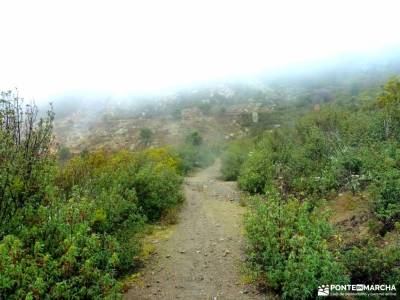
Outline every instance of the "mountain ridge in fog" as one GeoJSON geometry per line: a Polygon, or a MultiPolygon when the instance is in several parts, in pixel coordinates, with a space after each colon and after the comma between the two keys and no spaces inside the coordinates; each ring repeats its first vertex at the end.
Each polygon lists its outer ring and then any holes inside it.
{"type": "MultiPolygon", "coordinates": [[[[162,91],[145,93],[123,93],[119,94],[94,91],[80,91],[68,92],[51,98],[57,117],[63,117],[73,112],[90,110],[93,115],[109,109],[119,109],[140,110],[150,105],[179,101],[184,101],[185,97],[190,99],[196,94],[223,94],[224,90],[251,89],[263,91],[281,85],[288,86],[311,86],[326,85],[367,84],[371,82],[384,82],[389,77],[400,73],[400,46],[376,53],[341,55],[326,61],[293,65],[287,68],[274,71],[266,71],[246,76],[239,76],[218,80],[198,82],[188,86],[173,88],[162,91]]],[[[46,107],[45,102],[40,102],[40,107],[46,107]]]]}

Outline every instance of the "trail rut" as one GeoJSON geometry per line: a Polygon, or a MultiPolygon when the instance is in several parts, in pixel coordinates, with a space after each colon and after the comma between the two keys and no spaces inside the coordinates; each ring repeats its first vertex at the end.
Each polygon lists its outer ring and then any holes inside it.
{"type": "Polygon", "coordinates": [[[220,164],[218,160],[214,165],[195,174],[185,180],[184,190],[186,199],[180,214],[178,223],[171,228],[171,233],[167,238],[154,241],[157,253],[150,260],[145,268],[141,279],[144,284],[134,284],[126,294],[124,299],[219,299],[266,299],[252,287],[244,284],[242,278],[240,270],[244,259],[243,249],[244,243],[242,221],[245,209],[239,205],[239,195],[234,182],[225,182],[218,179],[220,164]]]}

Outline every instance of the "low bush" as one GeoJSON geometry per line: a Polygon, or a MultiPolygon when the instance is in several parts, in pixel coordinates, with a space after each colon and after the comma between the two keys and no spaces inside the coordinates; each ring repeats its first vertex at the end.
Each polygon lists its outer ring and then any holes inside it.
{"type": "Polygon", "coordinates": [[[200,165],[200,161],[199,157],[200,153],[198,149],[195,148],[197,147],[191,146],[183,145],[179,147],[178,152],[180,158],[182,162],[182,171],[185,175],[186,174],[200,165]]]}
{"type": "Polygon", "coordinates": [[[243,164],[251,153],[252,148],[252,142],[247,140],[238,140],[240,141],[235,141],[230,144],[227,149],[223,152],[222,156],[221,165],[221,173],[224,180],[237,180],[238,176],[239,176],[240,170],[243,164]]]}
{"type": "Polygon", "coordinates": [[[400,285],[400,251],[397,245],[391,245],[382,247],[378,247],[372,242],[367,242],[366,245],[361,244],[353,247],[345,252],[343,259],[346,266],[351,274],[351,282],[361,282],[365,284],[381,284],[396,285],[396,287],[400,285]]]}
{"type": "Polygon", "coordinates": [[[370,188],[372,196],[374,197],[373,202],[374,213],[379,220],[383,222],[384,226],[384,232],[394,228],[396,222],[400,221],[400,172],[397,170],[392,170],[392,172],[387,171],[382,178],[370,188]]]}
{"type": "Polygon", "coordinates": [[[54,157],[50,152],[51,145],[52,113],[46,119],[38,120],[36,107],[30,107],[26,112],[26,125],[31,131],[19,132],[18,119],[23,115],[18,100],[0,100],[0,294],[0,299],[116,299],[122,297],[122,288],[119,277],[134,270],[139,265],[140,242],[139,235],[143,229],[145,222],[157,220],[162,214],[182,201],[180,167],[180,160],[172,150],[164,148],[145,150],[141,152],[120,151],[113,153],[101,150],[74,157],[58,166],[54,157]]]}
{"type": "Polygon", "coordinates": [[[307,299],[316,297],[316,286],[330,282],[341,284],[349,283],[349,279],[337,253],[332,252],[328,246],[328,241],[332,236],[332,230],[324,216],[312,211],[308,202],[302,203],[295,199],[284,201],[274,192],[269,192],[266,200],[257,199],[253,209],[246,219],[246,230],[248,242],[247,256],[250,267],[253,271],[258,282],[278,292],[286,299],[307,299]]]}
{"type": "Polygon", "coordinates": [[[176,188],[180,186],[182,181],[181,177],[171,170],[163,169],[156,170],[150,165],[139,170],[133,179],[133,185],[137,193],[139,200],[139,204],[146,216],[152,221],[159,219],[166,210],[175,206],[179,203],[183,201],[183,196],[180,190],[176,188]]]}
{"type": "MultiPolygon", "coordinates": [[[[139,252],[139,244],[137,240],[127,246],[114,230],[106,230],[112,223],[122,225],[133,224],[139,231],[139,224],[143,224],[143,220],[134,206],[128,205],[123,211],[129,214],[129,218],[118,222],[107,214],[106,210],[97,204],[95,200],[77,194],[66,202],[57,202],[47,207],[41,206],[37,209],[25,209],[24,214],[24,222],[16,236],[12,235],[6,236],[0,244],[0,268],[2,276],[0,282],[0,294],[8,299],[31,299],[40,298],[55,299],[88,298],[99,299],[108,298],[113,299],[120,296],[121,287],[117,280],[118,276],[135,266],[134,258],[139,252]]],[[[120,202],[116,204],[117,208],[121,206],[120,202]]]]}
{"type": "Polygon", "coordinates": [[[269,194],[266,201],[258,201],[252,213],[247,219],[247,233],[249,246],[248,257],[251,267],[260,283],[278,291],[286,298],[314,298],[316,285],[331,282],[348,282],[349,277],[352,283],[372,283],[399,284],[399,261],[400,253],[393,243],[387,243],[387,236],[393,236],[398,240],[397,226],[400,220],[400,183],[399,110],[400,78],[393,78],[383,89],[379,99],[351,106],[328,104],[317,110],[298,117],[294,125],[267,131],[253,138],[258,141],[250,154],[239,165],[238,185],[250,193],[264,194],[272,189],[279,191],[279,196],[269,194]],[[334,199],[337,193],[349,191],[370,203],[360,205],[370,212],[364,215],[360,221],[349,220],[352,225],[363,226],[357,222],[368,221],[370,243],[359,243],[359,237],[354,237],[342,247],[331,242],[329,248],[327,242],[332,236],[325,216],[321,216],[314,212],[321,204],[323,199],[334,199]]]}
{"type": "Polygon", "coordinates": [[[76,157],[64,166],[57,179],[58,185],[64,189],[65,193],[69,193],[74,186],[78,185],[85,188],[88,193],[94,197],[98,197],[104,194],[112,194],[115,190],[123,197],[130,199],[132,194],[136,195],[135,203],[148,220],[154,221],[160,218],[164,211],[176,205],[182,201],[183,196],[179,187],[182,182],[182,178],[179,174],[181,167],[181,163],[177,155],[172,150],[164,148],[157,148],[134,153],[123,151],[115,153],[107,153],[104,151],[97,151],[81,157],[76,157]]]}
{"type": "Polygon", "coordinates": [[[203,168],[209,166],[214,162],[217,152],[211,145],[206,144],[201,135],[197,132],[193,132],[185,138],[185,143],[179,146],[177,152],[181,162],[181,170],[183,174],[186,174],[193,170],[197,168],[203,168]]]}
{"type": "Polygon", "coordinates": [[[271,185],[275,176],[275,167],[268,153],[261,151],[254,151],[256,152],[250,153],[249,157],[244,163],[240,171],[238,182],[240,188],[251,193],[259,193],[263,192],[266,186],[271,185]]]}

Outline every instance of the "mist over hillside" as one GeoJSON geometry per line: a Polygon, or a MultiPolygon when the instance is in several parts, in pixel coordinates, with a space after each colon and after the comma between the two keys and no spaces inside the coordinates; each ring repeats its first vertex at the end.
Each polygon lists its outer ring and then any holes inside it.
{"type": "Polygon", "coordinates": [[[51,0],[23,1],[1,0],[0,93],[0,299],[169,300],[237,299],[242,300],[310,300],[325,296],[334,299],[400,299],[400,2],[396,0],[304,0],[300,1],[226,0],[149,0],[145,1],[51,0]]]}
{"type": "MultiPolygon", "coordinates": [[[[141,128],[150,128],[154,133],[154,145],[176,144],[182,141],[182,137],[192,131],[199,131],[209,140],[215,142],[219,139],[228,139],[246,136],[249,130],[246,125],[252,113],[261,115],[261,122],[268,118],[273,119],[269,114],[275,109],[289,105],[307,105],[311,108],[318,104],[340,101],[348,97],[356,98],[362,93],[371,95],[390,77],[400,72],[400,60],[397,54],[399,48],[391,49],[372,54],[338,56],[329,61],[303,65],[297,65],[271,73],[263,73],[217,81],[199,83],[158,93],[137,95],[109,95],[101,93],[77,92],[52,98],[56,115],[55,128],[58,143],[70,147],[75,151],[102,146],[114,148],[127,147],[133,149],[139,145],[139,133],[141,128]]],[[[269,120],[271,126],[277,126],[280,121],[269,120]]]]}

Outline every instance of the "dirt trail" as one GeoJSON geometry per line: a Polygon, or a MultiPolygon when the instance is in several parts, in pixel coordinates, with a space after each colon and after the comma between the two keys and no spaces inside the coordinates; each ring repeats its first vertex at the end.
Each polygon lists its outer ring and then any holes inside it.
{"type": "Polygon", "coordinates": [[[148,263],[141,278],[143,284],[134,284],[126,294],[125,299],[217,299],[265,299],[250,286],[246,286],[243,282],[240,270],[244,257],[243,253],[242,216],[246,209],[238,204],[239,196],[234,182],[225,182],[218,180],[220,164],[218,160],[214,165],[186,179],[185,186],[186,201],[180,213],[178,224],[173,226],[171,233],[167,238],[154,241],[156,248],[156,253],[148,263]]]}

